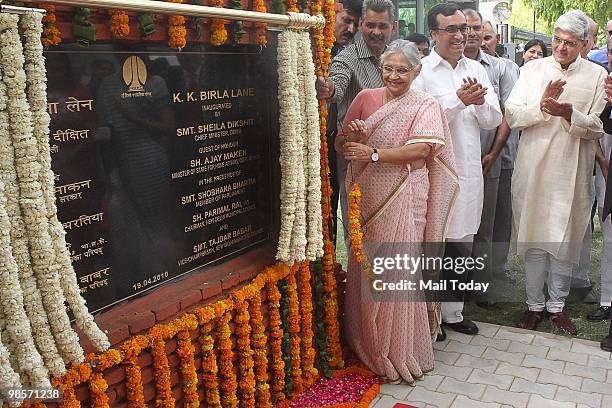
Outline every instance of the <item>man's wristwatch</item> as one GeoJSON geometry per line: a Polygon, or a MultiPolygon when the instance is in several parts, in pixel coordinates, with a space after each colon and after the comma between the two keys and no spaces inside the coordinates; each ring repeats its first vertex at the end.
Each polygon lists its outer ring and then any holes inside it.
{"type": "Polygon", "coordinates": [[[371,155],[371,161],[373,162],[377,162],[379,159],[379,157],[377,149],[376,150],[374,147],[373,152],[371,155]]]}

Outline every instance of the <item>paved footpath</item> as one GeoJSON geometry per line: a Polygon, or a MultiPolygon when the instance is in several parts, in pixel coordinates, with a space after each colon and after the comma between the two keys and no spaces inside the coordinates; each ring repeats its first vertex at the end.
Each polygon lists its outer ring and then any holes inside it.
{"type": "Polygon", "coordinates": [[[435,342],[435,370],[427,375],[414,386],[384,384],[378,397],[371,403],[370,408],[391,408],[398,402],[418,407],[461,408],[500,407],[531,408],[612,408],[612,360],[611,353],[603,351],[596,342],[484,323],[477,323],[481,332],[474,337],[448,330],[445,342],[435,342]]]}

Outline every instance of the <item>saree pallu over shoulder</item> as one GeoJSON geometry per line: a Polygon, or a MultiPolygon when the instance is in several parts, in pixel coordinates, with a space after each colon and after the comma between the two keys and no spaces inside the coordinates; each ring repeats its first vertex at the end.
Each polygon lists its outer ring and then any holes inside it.
{"type": "MultiPolygon", "coordinates": [[[[368,135],[364,143],[379,149],[392,148],[415,143],[429,143],[432,149],[426,160],[430,185],[427,203],[427,220],[423,242],[438,243],[444,242],[459,188],[458,179],[452,145],[450,130],[443,109],[435,99],[425,92],[411,89],[401,96],[385,104],[366,120],[368,135]]],[[[396,165],[388,165],[377,163],[368,163],[352,162],[355,179],[359,184],[361,177],[367,177],[367,168],[372,166],[385,167],[394,167],[399,174],[395,186],[390,186],[388,194],[379,196],[378,204],[373,211],[362,210],[365,220],[371,219],[383,206],[387,207],[389,199],[396,195],[405,186],[405,182],[410,173],[409,165],[399,171],[396,165]]]]}

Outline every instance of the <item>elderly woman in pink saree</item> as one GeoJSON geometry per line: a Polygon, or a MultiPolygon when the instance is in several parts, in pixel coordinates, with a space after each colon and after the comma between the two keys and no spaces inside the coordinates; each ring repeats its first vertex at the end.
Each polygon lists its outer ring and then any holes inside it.
{"type": "MultiPolygon", "coordinates": [[[[427,94],[409,87],[421,70],[418,48],[406,40],[395,40],[381,57],[385,88],[365,90],[358,94],[347,112],[344,124],[344,137],[336,142],[336,146],[350,162],[345,183],[348,192],[354,182],[359,184],[362,194],[361,204],[364,250],[371,264],[374,257],[404,255],[416,258],[421,256],[423,242],[442,243],[453,202],[458,186],[448,125],[442,109],[435,99],[427,94]]],[[[425,300],[421,292],[384,293],[382,301],[369,297],[374,283],[350,253],[345,300],[345,330],[347,340],[358,357],[373,371],[393,382],[405,381],[411,383],[433,369],[434,363],[432,340],[439,327],[439,307],[425,300]]],[[[418,283],[421,277],[421,270],[409,272],[395,268],[378,275],[385,281],[398,281],[405,278],[418,283]]]]}

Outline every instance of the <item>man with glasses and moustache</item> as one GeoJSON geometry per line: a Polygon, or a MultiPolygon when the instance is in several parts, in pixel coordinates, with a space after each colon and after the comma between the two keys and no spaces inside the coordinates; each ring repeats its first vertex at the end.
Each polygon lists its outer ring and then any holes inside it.
{"type": "MultiPolygon", "coordinates": [[[[484,179],[484,193],[481,220],[478,232],[474,238],[473,253],[474,258],[482,257],[484,261],[484,268],[474,273],[473,278],[480,282],[493,282],[492,266],[493,238],[493,230],[497,201],[499,180],[501,169],[501,161],[498,156],[509,135],[509,127],[500,127],[496,129],[480,129],[480,135],[482,168],[484,179]],[[499,147],[496,151],[491,149],[496,142],[499,147]]],[[[484,28],[481,14],[473,9],[463,9],[469,29],[464,52],[464,56],[480,63],[486,72],[502,108],[518,78],[518,71],[515,76],[507,69],[507,65],[498,58],[493,57],[481,51],[484,34],[484,28]]],[[[485,292],[478,292],[473,295],[477,305],[484,308],[493,308],[495,305],[490,293],[492,288],[485,292]]]]}
{"type": "MultiPolygon", "coordinates": [[[[392,0],[364,0],[359,27],[362,35],[352,44],[347,47],[334,58],[330,66],[328,78],[319,77],[316,81],[317,99],[328,99],[332,102],[337,104],[337,132],[342,133],[342,124],[349,106],[360,91],[364,89],[379,88],[384,86],[379,60],[397,26],[395,18],[395,8],[392,0]]],[[[349,248],[348,231],[348,208],[347,195],[344,188],[339,187],[340,199],[346,247],[349,248]]],[[[348,163],[340,152],[337,156],[337,178],[339,186],[344,185],[348,163]]]]}
{"type": "MultiPolygon", "coordinates": [[[[502,115],[497,97],[485,70],[480,63],[463,56],[469,28],[465,16],[456,3],[443,3],[435,6],[429,11],[427,19],[435,45],[429,56],[422,59],[422,71],[413,83],[413,87],[429,93],[437,99],[444,109],[450,127],[459,180],[460,190],[446,236],[445,257],[460,258],[467,258],[471,256],[473,239],[479,228],[483,202],[484,187],[481,160],[480,129],[494,129],[501,123],[502,115]]],[[[442,307],[442,321],[455,331],[471,335],[478,334],[478,327],[471,321],[463,318],[463,298],[461,293],[453,293],[451,302],[443,302],[442,307]]],[[[451,270],[443,270],[445,279],[455,279],[465,283],[468,273],[458,274],[451,270]]],[[[438,336],[439,340],[445,336],[438,336]]]]}
{"type": "Polygon", "coordinates": [[[577,335],[576,327],[563,311],[570,286],[573,266],[578,263],[585,230],[589,221],[592,203],[591,183],[597,140],[603,136],[602,122],[599,116],[605,106],[604,83],[607,73],[605,69],[580,57],[588,32],[588,18],[582,11],[570,11],[559,17],[553,26],[552,56],[532,61],[525,66],[506,104],[506,118],[510,127],[522,130],[512,182],[513,224],[517,242],[517,253],[525,258],[525,279],[528,309],[517,326],[534,331],[547,310],[553,325],[569,335],[577,335]],[[543,289],[546,281],[550,299],[545,299],[543,289]]]}

